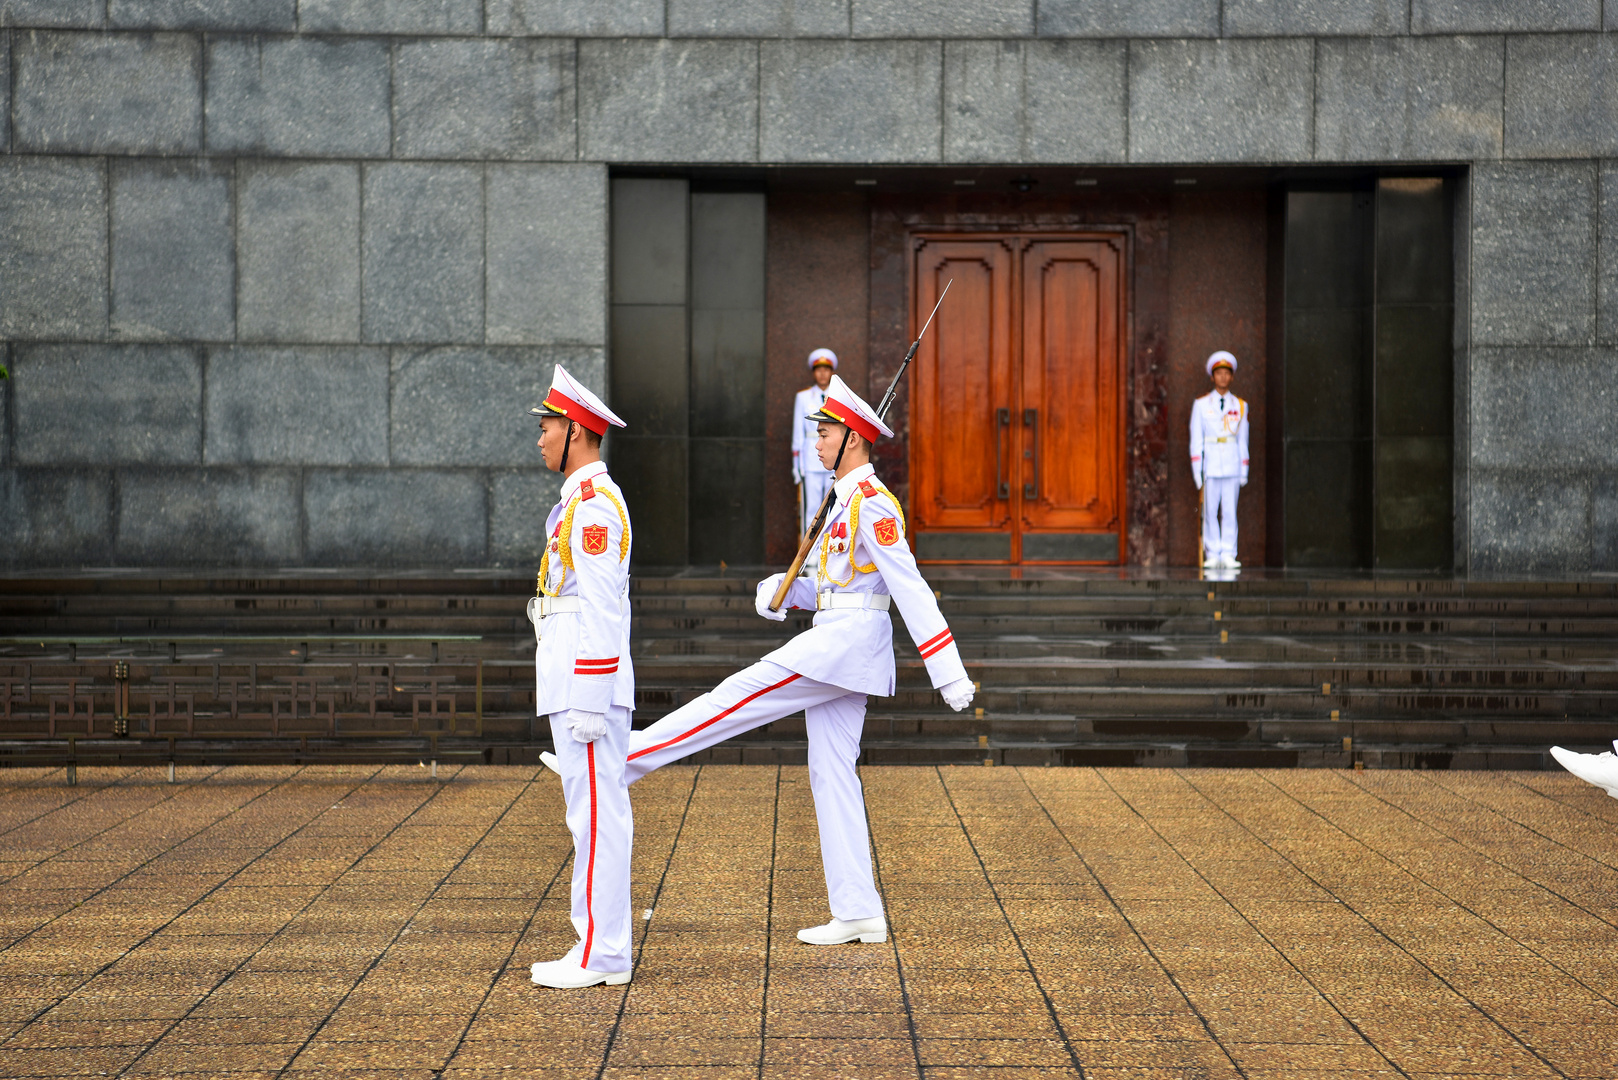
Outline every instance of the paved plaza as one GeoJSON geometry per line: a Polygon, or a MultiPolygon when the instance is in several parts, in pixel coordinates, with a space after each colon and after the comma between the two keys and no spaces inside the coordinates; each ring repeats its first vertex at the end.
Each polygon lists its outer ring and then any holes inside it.
{"type": "Polygon", "coordinates": [[[7,770],[0,793],[0,1076],[147,1075],[614,1078],[965,1077],[1178,1080],[1618,1075],[1618,802],[1564,774],[888,767],[864,771],[880,880],[894,931],[888,944],[815,948],[797,943],[794,931],[827,918],[807,772],[801,767],[671,767],[634,787],[636,912],[645,918],[632,985],[565,992],[532,988],[526,967],[566,949],[569,851],[558,781],[532,768],[368,767],[181,768],[173,785],[162,770],[81,769],[76,787],[59,771],[7,770]]]}

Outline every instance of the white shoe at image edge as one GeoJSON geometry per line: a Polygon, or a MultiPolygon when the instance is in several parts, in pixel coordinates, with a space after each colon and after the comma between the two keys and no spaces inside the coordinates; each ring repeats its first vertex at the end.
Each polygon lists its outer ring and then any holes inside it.
{"type": "Polygon", "coordinates": [[[1618,798],[1618,756],[1611,752],[1596,754],[1585,754],[1572,751],[1557,746],[1551,748],[1550,753],[1566,770],[1582,780],[1602,788],[1612,797],[1618,798]]]}
{"type": "Polygon", "coordinates": [[[1226,556],[1222,561],[1222,567],[1231,569],[1240,568],[1241,564],[1234,556],[1226,556]]]}
{"type": "Polygon", "coordinates": [[[540,753],[539,758],[542,765],[560,777],[560,772],[559,761],[554,753],[546,751],[540,753]]]}
{"type": "Polygon", "coordinates": [[[835,919],[824,925],[800,930],[797,935],[799,940],[806,943],[820,945],[840,944],[856,940],[866,943],[881,943],[887,941],[887,926],[883,917],[879,916],[865,919],[846,921],[835,919]]]}
{"type": "Polygon", "coordinates": [[[632,972],[598,972],[580,966],[576,961],[564,959],[550,962],[536,962],[531,967],[531,980],[535,985],[562,989],[581,988],[601,984],[612,986],[627,984],[631,981],[632,972]]]}
{"type": "Polygon", "coordinates": [[[1203,567],[1211,569],[1220,567],[1221,561],[1218,557],[1209,555],[1203,562],[1203,567]]]}

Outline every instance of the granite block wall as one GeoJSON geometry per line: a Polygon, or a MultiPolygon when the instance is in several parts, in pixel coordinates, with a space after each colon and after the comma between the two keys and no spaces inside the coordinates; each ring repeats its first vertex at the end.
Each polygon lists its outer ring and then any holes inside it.
{"type": "Polygon", "coordinates": [[[608,385],[608,169],[621,165],[1462,165],[1468,170],[1457,247],[1460,564],[1482,571],[1618,569],[1618,484],[1599,394],[1618,364],[1618,5],[1586,0],[909,0],[0,0],[0,346],[15,377],[0,387],[0,559],[7,565],[527,565],[554,479],[542,472],[521,412],[559,358],[599,388],[608,385]]]}

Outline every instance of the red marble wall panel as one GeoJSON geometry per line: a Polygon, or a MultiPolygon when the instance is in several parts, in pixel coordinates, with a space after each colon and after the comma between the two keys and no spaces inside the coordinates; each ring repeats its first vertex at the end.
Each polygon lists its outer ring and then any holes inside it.
{"type": "Polygon", "coordinates": [[[1211,352],[1224,348],[1237,356],[1239,367],[1232,389],[1251,405],[1250,478],[1238,501],[1239,540],[1238,557],[1245,566],[1269,565],[1266,555],[1267,456],[1265,451],[1266,397],[1266,261],[1267,227],[1263,190],[1174,194],[1169,213],[1169,328],[1167,350],[1168,420],[1169,564],[1196,565],[1200,527],[1200,501],[1189,470],[1189,414],[1192,401],[1212,388],[1203,366],[1211,352]]]}
{"type": "Polygon", "coordinates": [[[771,191],[767,203],[766,308],[766,411],[765,558],[772,565],[789,563],[796,549],[796,494],[791,479],[791,417],[794,395],[811,383],[805,360],[812,349],[827,346],[839,355],[839,374],[858,392],[865,394],[868,365],[869,212],[865,195],[771,191]]]}

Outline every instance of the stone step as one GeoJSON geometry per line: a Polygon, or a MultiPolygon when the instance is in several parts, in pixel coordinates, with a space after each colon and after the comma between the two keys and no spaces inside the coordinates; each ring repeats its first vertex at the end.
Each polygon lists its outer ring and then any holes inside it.
{"type": "MultiPolygon", "coordinates": [[[[1606,742],[1618,707],[1618,582],[1471,582],[1262,578],[1229,583],[1072,575],[1017,579],[928,568],[972,676],[983,684],[973,709],[957,715],[944,708],[901,625],[895,629],[898,693],[872,702],[864,739],[866,760],[1074,764],[1138,763],[1275,764],[1543,767],[1552,742],[1593,748],[1606,742]]],[[[67,737],[99,744],[112,733],[116,659],[129,663],[132,736],[117,753],[197,755],[240,753],[248,760],[391,760],[429,752],[528,762],[548,741],[548,723],[533,717],[532,629],[522,615],[533,580],[524,575],[393,575],[369,580],[307,574],[254,577],[0,579],[0,669],[0,762],[28,753],[65,753],[67,737]]],[[[636,577],[633,649],[638,677],[637,726],[651,723],[809,626],[807,612],[766,624],[753,611],[753,576],[636,577]]],[[[711,750],[713,760],[802,760],[805,734],[800,714],[711,750]]]]}

